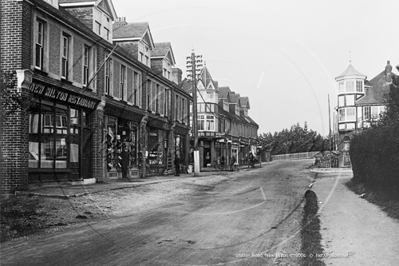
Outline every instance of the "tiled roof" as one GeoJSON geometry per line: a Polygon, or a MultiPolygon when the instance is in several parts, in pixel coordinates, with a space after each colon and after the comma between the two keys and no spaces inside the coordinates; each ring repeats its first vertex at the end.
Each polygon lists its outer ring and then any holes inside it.
{"type": "Polygon", "coordinates": [[[171,47],[171,43],[169,42],[164,42],[162,43],[155,43],[155,45],[154,49],[151,54],[152,57],[162,57],[166,56],[169,51],[170,51],[171,47]]]}
{"type": "Polygon", "coordinates": [[[249,102],[249,98],[247,97],[241,97],[239,98],[240,104],[240,106],[245,107],[249,109],[250,109],[249,102]]]}
{"type": "MultiPolygon", "coordinates": [[[[385,95],[390,92],[390,85],[391,84],[387,83],[387,78],[386,73],[387,72],[383,71],[382,72],[371,80],[366,82],[364,86],[372,86],[370,87],[365,89],[365,94],[363,97],[356,101],[356,104],[361,105],[381,105],[383,104],[385,95]]],[[[396,78],[398,77],[396,74],[392,73],[396,78]]]]}
{"type": "Polygon", "coordinates": [[[344,77],[350,77],[348,76],[354,77],[352,76],[366,79],[366,76],[357,71],[351,64],[348,67],[342,74],[335,78],[336,80],[340,79],[344,77]]]}
{"type": "Polygon", "coordinates": [[[215,88],[215,90],[218,90],[218,82],[213,80],[213,79],[210,73],[209,72],[208,68],[205,65],[201,71],[200,78],[204,84],[205,88],[207,88],[210,82],[211,83],[212,83],[215,88]]]}
{"type": "Polygon", "coordinates": [[[237,94],[233,92],[231,92],[230,95],[230,100],[231,98],[230,102],[233,103],[238,103],[239,97],[240,99],[240,94],[237,94]]]}
{"type": "Polygon", "coordinates": [[[131,55],[136,56],[136,55],[138,51],[138,44],[133,42],[125,42],[123,43],[119,43],[118,45],[124,49],[131,54],[131,55]]]}
{"type": "Polygon", "coordinates": [[[227,99],[228,93],[230,92],[230,88],[227,86],[222,86],[224,87],[219,87],[219,94],[218,98],[221,99],[227,99]]]}
{"type": "Polygon", "coordinates": [[[181,81],[178,85],[179,88],[187,92],[187,93],[191,93],[192,91],[192,84],[191,80],[189,80],[185,79],[181,81]]]}
{"type": "Polygon", "coordinates": [[[136,23],[132,23],[122,24],[114,23],[113,28],[113,39],[126,38],[142,38],[149,27],[149,23],[147,22],[138,22],[136,23]]]}

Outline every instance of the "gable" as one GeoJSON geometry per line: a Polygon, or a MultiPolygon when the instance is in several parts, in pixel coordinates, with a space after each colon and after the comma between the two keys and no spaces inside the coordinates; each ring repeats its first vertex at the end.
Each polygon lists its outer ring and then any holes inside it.
{"type": "Polygon", "coordinates": [[[176,62],[175,61],[172,50],[170,49],[167,54],[167,56],[166,56],[168,60],[171,64],[171,65],[175,65],[176,62]]]}
{"type": "Polygon", "coordinates": [[[207,87],[207,89],[211,90],[215,90],[215,89],[212,83],[209,83],[207,87]]]}
{"type": "Polygon", "coordinates": [[[151,32],[150,34],[149,29],[147,29],[141,39],[149,46],[151,50],[154,49],[154,43],[152,39],[151,32]]]}
{"type": "Polygon", "coordinates": [[[197,90],[198,89],[204,90],[205,88],[203,84],[202,80],[198,80],[197,86],[197,90]]]}
{"type": "Polygon", "coordinates": [[[96,5],[106,13],[114,20],[117,18],[116,12],[113,6],[112,1],[106,0],[101,0],[97,1],[96,5]]]}

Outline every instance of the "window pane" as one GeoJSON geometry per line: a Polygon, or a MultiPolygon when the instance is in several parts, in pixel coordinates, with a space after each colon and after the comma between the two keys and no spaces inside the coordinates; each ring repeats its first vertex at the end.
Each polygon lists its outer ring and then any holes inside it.
{"type": "Polygon", "coordinates": [[[79,111],[77,109],[71,108],[70,111],[70,124],[73,125],[78,125],[80,124],[79,119],[79,111]]]}
{"type": "Polygon", "coordinates": [[[346,120],[354,120],[356,119],[355,115],[356,113],[355,108],[346,108],[346,113],[347,117],[346,120]]]}
{"type": "Polygon", "coordinates": [[[350,81],[346,81],[346,92],[354,92],[354,81],[352,80],[348,80],[350,81]]]}
{"type": "Polygon", "coordinates": [[[362,81],[356,81],[356,91],[359,92],[363,92],[362,83],[362,81]]]}
{"type": "Polygon", "coordinates": [[[345,109],[339,109],[339,121],[345,121],[345,109]]]}
{"type": "Polygon", "coordinates": [[[343,96],[339,96],[338,99],[340,108],[341,106],[345,106],[345,97],[343,96]]]}
{"type": "Polygon", "coordinates": [[[346,104],[347,106],[351,106],[354,105],[354,95],[349,95],[347,96],[346,97],[346,104]]]}
{"type": "Polygon", "coordinates": [[[67,166],[67,157],[68,147],[66,142],[68,125],[67,123],[68,119],[68,115],[67,110],[57,108],[56,111],[56,130],[57,128],[55,139],[55,167],[58,168],[66,168],[67,166]]]}
{"type": "Polygon", "coordinates": [[[39,149],[40,137],[39,132],[40,124],[39,126],[40,118],[40,110],[39,106],[35,106],[31,108],[29,116],[29,168],[38,168],[39,166],[39,156],[40,158],[39,149]]]}

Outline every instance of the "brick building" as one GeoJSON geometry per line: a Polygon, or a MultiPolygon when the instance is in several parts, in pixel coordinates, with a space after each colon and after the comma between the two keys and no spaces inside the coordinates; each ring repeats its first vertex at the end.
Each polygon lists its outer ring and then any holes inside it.
{"type": "MultiPolygon", "coordinates": [[[[110,0],[87,2],[76,0],[28,1],[6,0],[1,2],[1,69],[2,77],[8,72],[12,73],[11,81],[15,81],[15,86],[9,86],[11,92],[21,93],[20,99],[28,99],[25,105],[2,118],[1,146],[2,164],[1,187],[2,193],[11,193],[16,190],[28,189],[30,182],[63,182],[78,181],[86,183],[126,176],[143,176],[153,173],[162,173],[166,170],[172,171],[170,163],[176,150],[175,140],[177,132],[188,139],[188,104],[191,98],[187,93],[178,88],[173,75],[166,77],[151,68],[151,38],[148,25],[145,37],[149,45],[146,56],[139,58],[120,42],[115,41],[113,21],[117,20],[116,13],[110,0]],[[150,157],[156,153],[156,167],[151,166],[150,157]],[[156,150],[149,150],[151,140],[156,150]],[[181,110],[179,114],[174,113],[175,109],[181,110]],[[175,108],[187,104],[186,108],[175,108]],[[158,137],[154,142],[154,131],[158,137]]],[[[7,97],[1,97],[2,104],[8,101],[7,97]]],[[[171,59],[172,51],[164,58],[171,59]]],[[[170,61],[170,74],[174,62],[170,61]]]]}

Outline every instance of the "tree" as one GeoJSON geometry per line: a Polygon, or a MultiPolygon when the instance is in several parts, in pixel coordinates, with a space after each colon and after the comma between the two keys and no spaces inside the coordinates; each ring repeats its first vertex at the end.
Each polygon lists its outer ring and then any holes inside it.
{"type": "Polygon", "coordinates": [[[292,125],[290,129],[284,129],[279,132],[275,132],[274,134],[268,133],[264,133],[259,136],[259,140],[263,148],[264,147],[271,147],[271,154],[275,155],[277,154],[294,153],[314,151],[318,151],[327,150],[329,146],[329,140],[323,137],[318,133],[312,130],[309,130],[306,121],[303,128],[302,128],[299,123],[292,125]]]}

